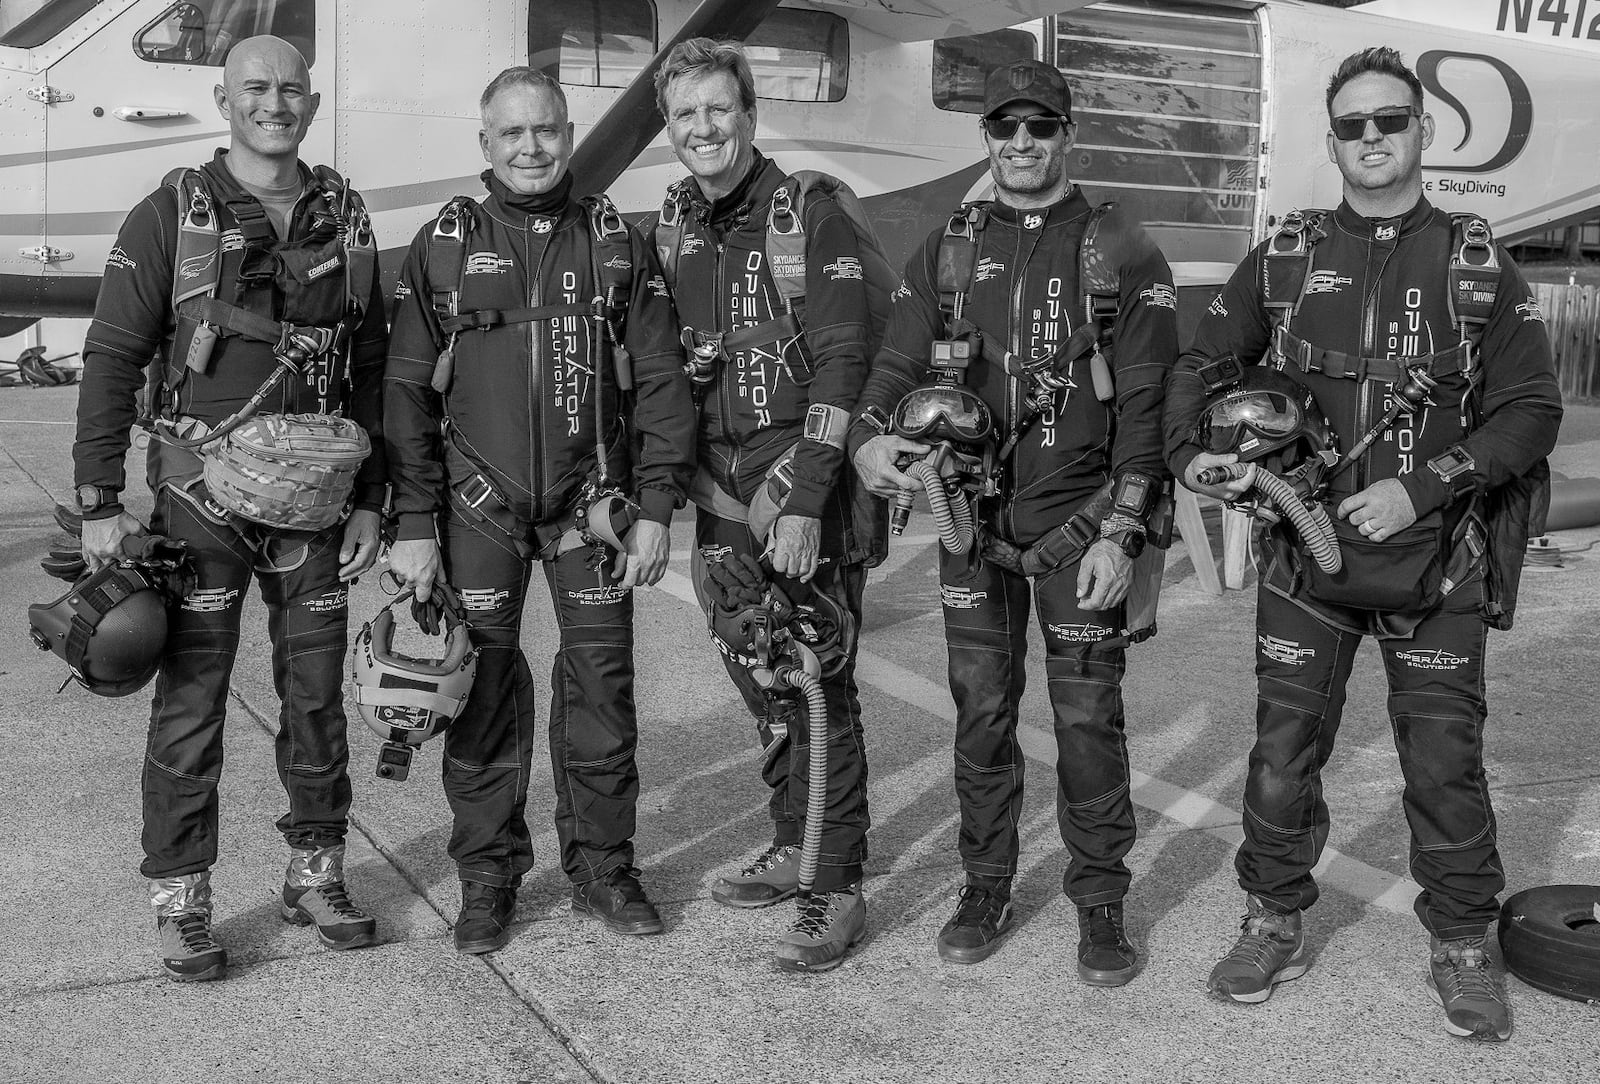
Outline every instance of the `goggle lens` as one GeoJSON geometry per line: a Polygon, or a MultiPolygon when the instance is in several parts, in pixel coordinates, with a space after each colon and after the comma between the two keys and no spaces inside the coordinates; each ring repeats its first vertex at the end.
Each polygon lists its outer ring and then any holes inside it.
{"type": "Polygon", "coordinates": [[[1332,129],[1337,139],[1344,143],[1363,139],[1369,119],[1375,125],[1381,135],[1395,135],[1408,129],[1414,116],[1421,115],[1416,106],[1404,109],[1342,115],[1332,120],[1332,129]]]}
{"type": "Polygon", "coordinates": [[[992,415],[987,405],[975,394],[963,388],[947,386],[914,388],[897,405],[892,420],[893,428],[897,434],[913,439],[931,436],[968,443],[977,443],[987,439],[992,430],[992,415]]]}
{"type": "Polygon", "coordinates": [[[1301,416],[1298,404],[1279,392],[1257,391],[1226,398],[1209,409],[1205,417],[1203,444],[1206,451],[1219,454],[1237,450],[1242,429],[1264,437],[1279,438],[1290,435],[1300,427],[1301,416]]]}
{"type": "Polygon", "coordinates": [[[1065,124],[1071,122],[1066,118],[1050,115],[1034,115],[1023,118],[1011,115],[996,115],[982,118],[981,125],[990,138],[1003,141],[1012,139],[1020,126],[1025,125],[1031,138],[1038,140],[1052,139],[1060,134],[1065,124]]]}

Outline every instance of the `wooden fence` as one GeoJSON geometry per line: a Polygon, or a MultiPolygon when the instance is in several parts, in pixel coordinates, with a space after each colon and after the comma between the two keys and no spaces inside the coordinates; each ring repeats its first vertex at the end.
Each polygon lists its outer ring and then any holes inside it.
{"type": "Polygon", "coordinates": [[[1535,283],[1532,287],[1545,317],[1553,347],[1561,392],[1564,398],[1600,396],[1600,318],[1600,287],[1535,283]]]}

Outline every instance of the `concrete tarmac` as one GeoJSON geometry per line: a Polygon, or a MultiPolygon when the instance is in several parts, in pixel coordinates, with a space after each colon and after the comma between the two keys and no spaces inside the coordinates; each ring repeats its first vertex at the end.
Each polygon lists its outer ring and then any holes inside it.
{"type": "MultiPolygon", "coordinates": [[[[1428,940],[1413,915],[1399,777],[1375,649],[1363,646],[1325,789],[1334,817],[1319,902],[1306,918],[1311,970],[1256,1007],[1216,1001],[1204,989],[1210,966],[1234,941],[1244,903],[1231,866],[1253,719],[1253,589],[1206,595],[1181,544],[1170,551],[1158,637],[1131,650],[1125,690],[1139,827],[1127,915],[1143,969],[1122,989],[1087,988],[1075,978],[1076,916],[1060,889],[1066,858],[1054,820],[1051,729],[1036,635],[1022,741],[1031,778],[1014,933],[992,959],[971,968],[942,964],[933,946],[961,885],[934,538],[923,514],[870,579],[860,672],[870,766],[869,935],[841,968],[824,976],[791,976],[770,964],[772,944],[794,910],[727,911],[708,897],[715,876],[745,863],[771,839],[751,724],[708,641],[686,579],[690,512],[679,513],[671,573],[637,598],[640,802],[637,844],[644,880],[667,920],[664,936],[627,940],[571,912],[569,887],[557,865],[547,753],[538,748],[529,810],[539,862],[521,890],[514,940],[486,958],[456,955],[449,930],[459,904],[436,742],[421,750],[406,783],[374,778],[378,740],[350,710],[355,798],[347,871],[353,894],[380,922],[379,946],[335,954],[277,916],[285,848],[272,824],[285,807],[270,753],[276,718],[263,611],[251,602],[229,707],[215,916],[233,964],[226,982],[185,986],[163,979],[139,864],[139,776],[149,692],[112,700],[60,685],[66,667],[28,642],[24,607],[63,592],[37,565],[53,539],[52,503],[70,497],[74,388],[0,390],[0,730],[8,789],[0,815],[0,883],[9,929],[0,939],[0,1082],[203,1080],[417,1082],[1097,1081],[1592,1081],[1600,1051],[1600,1009],[1508,982],[1518,1030],[1509,1044],[1483,1046],[1450,1037],[1423,984],[1428,940]]],[[[1595,734],[1600,550],[1566,555],[1563,569],[1529,569],[1515,631],[1490,635],[1487,758],[1510,892],[1545,883],[1600,883],[1600,767],[1595,734]]],[[[1600,409],[1572,408],[1553,466],[1571,476],[1600,476],[1600,409]]],[[[553,628],[543,586],[534,587],[524,640],[541,691],[541,746],[553,628]]],[[[374,575],[352,591],[352,621],[365,621],[383,604],[374,575]]],[[[1600,538],[1589,528],[1555,536],[1569,549],[1600,538]]]]}

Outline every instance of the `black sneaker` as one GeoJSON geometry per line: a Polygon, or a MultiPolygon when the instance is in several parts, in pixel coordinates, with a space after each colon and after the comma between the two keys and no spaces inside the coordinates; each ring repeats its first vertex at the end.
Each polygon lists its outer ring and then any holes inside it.
{"type": "Polygon", "coordinates": [[[186,911],[159,917],[157,921],[161,945],[163,967],[168,977],[179,982],[198,982],[219,980],[225,977],[227,964],[226,952],[213,936],[210,911],[186,911]]]}
{"type": "Polygon", "coordinates": [[[1008,930],[1012,919],[1009,878],[996,879],[984,883],[970,882],[961,889],[954,914],[938,934],[938,951],[942,959],[959,964],[975,964],[989,957],[999,946],[1000,940],[1008,930]]]}
{"type": "Polygon", "coordinates": [[[609,928],[618,933],[631,936],[657,934],[663,931],[664,925],[655,907],[648,898],[638,879],[638,871],[621,865],[596,879],[574,886],[572,892],[573,911],[601,919],[609,928]]]}
{"type": "Polygon", "coordinates": [[[511,920],[515,910],[516,886],[492,886],[466,881],[461,881],[462,907],[454,928],[454,942],[457,953],[466,954],[482,954],[499,950],[509,941],[511,920]]]}
{"type": "Polygon", "coordinates": [[[1078,947],[1078,973],[1081,980],[1090,985],[1112,987],[1124,985],[1134,977],[1137,960],[1136,951],[1125,935],[1122,902],[1118,901],[1110,904],[1078,908],[1080,939],[1078,947]]]}
{"type": "Polygon", "coordinates": [[[1427,984],[1431,997],[1446,1010],[1445,1029],[1452,1035],[1488,1041],[1505,1041],[1512,1033],[1511,1011],[1505,997],[1503,978],[1487,956],[1484,936],[1447,940],[1431,937],[1431,956],[1427,984]]]}
{"type": "Polygon", "coordinates": [[[344,883],[340,881],[316,886],[297,888],[286,883],[282,889],[281,914],[286,921],[299,926],[314,925],[321,944],[336,950],[350,949],[371,945],[376,941],[376,921],[351,902],[344,883]]]}

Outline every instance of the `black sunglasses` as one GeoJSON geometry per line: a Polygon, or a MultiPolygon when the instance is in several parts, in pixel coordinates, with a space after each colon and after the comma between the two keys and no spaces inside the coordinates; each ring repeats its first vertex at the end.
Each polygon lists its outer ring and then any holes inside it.
{"type": "Polygon", "coordinates": [[[1395,135],[1410,128],[1412,118],[1421,115],[1421,109],[1415,106],[1365,113],[1353,113],[1333,118],[1331,124],[1334,135],[1341,142],[1356,141],[1364,137],[1368,120],[1372,121],[1381,135],[1395,135]]]}
{"type": "Polygon", "coordinates": [[[1014,137],[1019,127],[1025,124],[1031,138],[1041,140],[1055,138],[1062,130],[1064,125],[1071,123],[1070,118],[1042,114],[1023,117],[1011,115],[995,115],[982,118],[980,124],[989,137],[998,140],[1009,140],[1014,137]]]}

